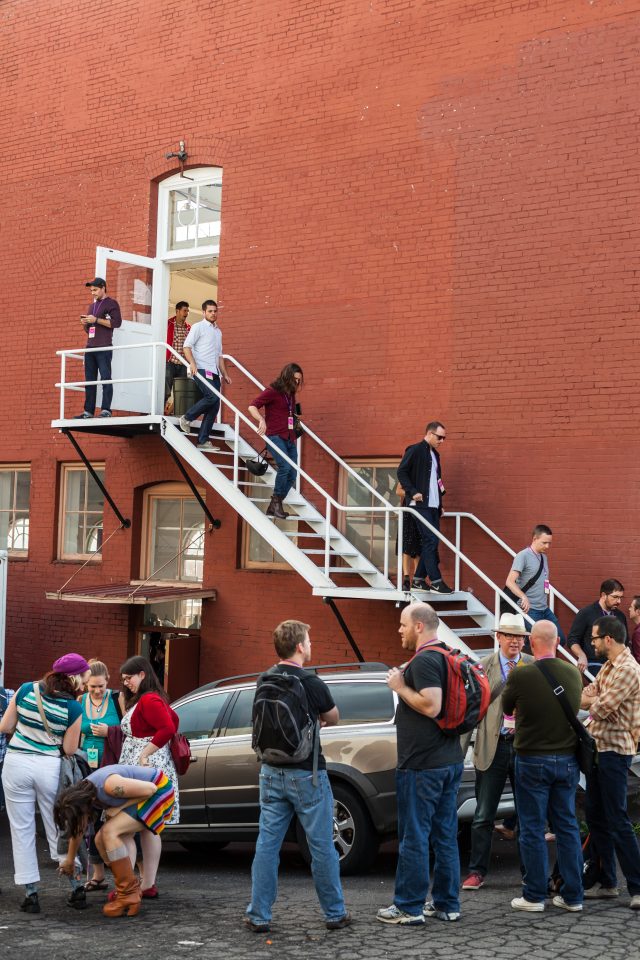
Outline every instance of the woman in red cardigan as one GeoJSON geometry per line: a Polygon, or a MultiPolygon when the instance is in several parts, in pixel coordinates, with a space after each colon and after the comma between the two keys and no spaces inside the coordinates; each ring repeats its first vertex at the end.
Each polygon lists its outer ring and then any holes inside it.
{"type": "MultiPolygon", "coordinates": [[[[148,765],[162,770],[172,783],[175,794],[174,810],[168,823],[179,823],[178,777],[171,754],[170,746],[173,736],[178,730],[179,718],[169,705],[168,698],[148,660],[137,656],[128,659],[120,668],[125,700],[125,712],[121,724],[124,739],[119,760],[120,764],[148,765]]],[[[140,835],[144,864],[144,874],[142,878],[142,897],[154,898],[158,896],[155,881],[161,853],[161,837],[146,830],[140,835]]]]}

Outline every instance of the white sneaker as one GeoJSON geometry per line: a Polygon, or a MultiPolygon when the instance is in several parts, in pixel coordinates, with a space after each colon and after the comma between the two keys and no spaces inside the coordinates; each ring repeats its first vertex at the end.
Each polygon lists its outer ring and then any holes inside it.
{"type": "Polygon", "coordinates": [[[379,921],[390,924],[403,925],[421,925],[425,923],[423,915],[411,915],[401,910],[394,904],[386,908],[382,908],[377,911],[376,917],[379,921]]]}
{"type": "Polygon", "coordinates": [[[460,912],[448,912],[436,909],[432,900],[426,900],[423,906],[423,916],[426,918],[432,918],[434,917],[442,921],[455,922],[459,920],[461,915],[460,912]]]}
{"type": "Polygon", "coordinates": [[[620,893],[619,888],[607,888],[601,885],[598,885],[590,888],[584,891],[584,899],[602,899],[615,898],[619,897],[620,893]]]}
{"type": "Polygon", "coordinates": [[[566,902],[562,896],[558,895],[553,898],[552,902],[554,906],[561,908],[569,912],[580,912],[584,909],[582,903],[576,904],[570,904],[566,902]]]}
{"type": "Polygon", "coordinates": [[[207,452],[211,453],[220,451],[221,448],[212,444],[210,441],[205,441],[207,442],[201,444],[197,444],[197,449],[207,452]]]}
{"type": "Polygon", "coordinates": [[[523,897],[520,897],[512,899],[511,904],[512,909],[528,912],[543,912],[545,908],[544,902],[532,902],[528,901],[523,897]]]}
{"type": "Polygon", "coordinates": [[[640,894],[637,894],[631,897],[629,905],[630,909],[635,910],[640,910],[640,894]]]}
{"type": "Polygon", "coordinates": [[[179,425],[182,431],[186,433],[190,433],[191,427],[191,423],[184,416],[180,416],[179,425]]]}

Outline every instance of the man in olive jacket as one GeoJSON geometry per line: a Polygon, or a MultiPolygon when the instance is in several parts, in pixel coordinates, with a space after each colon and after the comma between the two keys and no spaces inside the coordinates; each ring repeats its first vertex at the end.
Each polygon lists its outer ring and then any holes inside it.
{"type": "Polygon", "coordinates": [[[492,701],[484,718],[478,726],[473,759],[476,772],[476,808],[471,828],[471,851],[469,863],[469,874],[461,887],[465,890],[476,890],[483,886],[489,867],[492,836],[496,814],[503,790],[508,778],[515,793],[514,774],[514,744],[515,722],[513,716],[505,715],[502,702],[502,692],[512,669],[533,661],[533,657],[521,653],[528,632],[522,614],[503,613],[500,619],[496,635],[499,649],[481,661],[492,689],[492,701]]]}

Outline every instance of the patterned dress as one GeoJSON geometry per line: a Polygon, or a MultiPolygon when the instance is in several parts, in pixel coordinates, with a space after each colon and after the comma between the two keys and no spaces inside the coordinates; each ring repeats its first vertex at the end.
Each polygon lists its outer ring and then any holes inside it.
{"type": "MultiPolygon", "coordinates": [[[[131,717],[136,708],[136,704],[125,713],[121,722],[121,727],[124,737],[119,763],[137,765],[143,748],[151,741],[152,737],[136,737],[132,734],[131,717]]],[[[163,771],[173,785],[175,800],[173,811],[167,823],[174,824],[179,822],[180,809],[179,804],[178,777],[171,754],[169,742],[147,758],[149,765],[163,771]]]]}

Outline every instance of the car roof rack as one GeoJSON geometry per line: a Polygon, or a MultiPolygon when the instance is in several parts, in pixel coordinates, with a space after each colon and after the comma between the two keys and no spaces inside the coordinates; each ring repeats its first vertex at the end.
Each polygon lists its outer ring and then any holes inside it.
{"type": "MultiPolygon", "coordinates": [[[[353,668],[363,672],[375,672],[386,671],[389,669],[388,665],[378,662],[350,662],[346,663],[337,663],[306,666],[302,669],[315,673],[326,670],[341,671],[353,668]]],[[[241,681],[248,681],[257,677],[267,671],[259,671],[257,672],[223,678],[209,682],[197,688],[193,693],[200,692],[213,689],[241,681]]]]}

